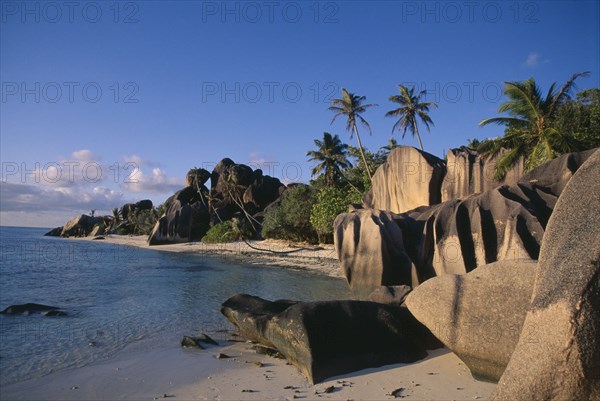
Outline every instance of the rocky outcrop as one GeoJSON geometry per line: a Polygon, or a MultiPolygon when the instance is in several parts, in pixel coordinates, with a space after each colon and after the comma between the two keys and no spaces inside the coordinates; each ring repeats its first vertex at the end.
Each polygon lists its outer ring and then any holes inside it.
{"type": "Polygon", "coordinates": [[[463,360],[475,378],[495,382],[499,380],[517,344],[530,302],[535,279],[537,262],[528,260],[505,260],[482,266],[465,275],[446,275],[430,279],[411,292],[405,302],[411,313],[451,350],[463,360]]]}
{"type": "Polygon", "coordinates": [[[473,194],[485,192],[501,185],[511,185],[517,183],[522,177],[524,170],[524,164],[522,160],[508,171],[504,179],[500,180],[494,179],[494,173],[496,166],[496,159],[491,157],[482,157],[474,150],[464,146],[459,148],[449,150],[447,154],[447,171],[441,186],[441,201],[443,202],[454,199],[462,199],[473,194]]]}
{"type": "Polygon", "coordinates": [[[277,200],[285,186],[276,178],[263,175],[261,170],[254,171],[248,166],[236,163],[230,159],[226,158],[218,162],[211,174],[203,169],[191,169],[186,176],[187,187],[178,192],[166,202],[168,206],[164,216],[159,219],[148,239],[150,245],[195,241],[199,241],[205,234],[210,227],[233,218],[247,219],[246,213],[251,216],[259,214],[270,204],[277,200]],[[211,181],[209,190],[205,185],[209,177],[211,181]]]}
{"type": "Polygon", "coordinates": [[[149,236],[148,241],[149,245],[154,245],[199,241],[209,228],[209,214],[207,200],[208,192],[205,187],[200,192],[194,188],[189,186],[174,194],[167,202],[168,206],[164,215],[158,220],[149,236]]]}
{"type": "Polygon", "coordinates": [[[566,184],[550,219],[540,253],[539,264],[531,303],[519,340],[508,365],[491,399],[498,400],[600,400],[600,180],[600,151],[595,151],[566,184]]]}
{"type": "MultiPolygon", "coordinates": [[[[118,211],[118,219],[113,220],[112,225],[111,232],[121,235],[126,235],[130,234],[137,235],[148,235],[152,230],[158,219],[151,200],[142,200],[136,203],[129,203],[122,206],[118,211]]],[[[98,231],[96,235],[100,235],[106,233],[103,231],[98,231]]]]}
{"type": "Polygon", "coordinates": [[[239,328],[242,335],[265,346],[278,349],[284,356],[302,372],[311,383],[317,383],[329,377],[366,368],[401,362],[414,362],[427,356],[425,349],[429,347],[433,348],[439,345],[428,331],[406,309],[371,302],[349,301],[304,302],[282,301],[271,302],[247,295],[236,295],[223,303],[221,311],[229,320],[239,328]]]}
{"type": "Polygon", "coordinates": [[[400,214],[364,209],[351,211],[336,218],[334,225],[334,240],[341,266],[355,295],[361,300],[378,286],[406,285],[415,286],[432,277],[448,274],[464,274],[480,266],[501,260],[524,259],[537,260],[546,225],[562,189],[579,165],[589,157],[590,151],[577,154],[564,155],[532,171],[516,184],[502,186],[461,200],[457,199],[431,206],[425,206],[400,214]]]}
{"type": "Polygon", "coordinates": [[[411,147],[401,146],[392,150],[389,154],[386,162],[378,168],[373,177],[372,188],[363,198],[363,204],[367,208],[390,211],[394,213],[401,213],[425,205],[433,205],[441,202],[441,186],[446,170],[444,161],[430,154],[411,147]]]}
{"type": "Polygon", "coordinates": [[[70,220],[64,225],[62,230],[60,234],[61,237],[84,237],[89,235],[97,224],[103,226],[111,224],[106,217],[94,217],[87,215],[83,214],[78,216],[77,216],[70,220]]]}

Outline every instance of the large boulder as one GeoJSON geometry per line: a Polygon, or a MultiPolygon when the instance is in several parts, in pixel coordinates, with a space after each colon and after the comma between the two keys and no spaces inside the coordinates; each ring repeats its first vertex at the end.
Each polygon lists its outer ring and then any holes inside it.
{"type": "Polygon", "coordinates": [[[105,221],[103,217],[94,217],[84,214],[75,217],[68,221],[63,227],[60,236],[63,237],[84,237],[89,235],[92,231],[96,225],[104,225],[105,221]]]}
{"type": "Polygon", "coordinates": [[[363,204],[368,208],[390,211],[394,213],[401,213],[423,205],[433,205],[441,202],[441,186],[446,170],[444,161],[430,154],[411,147],[401,146],[392,150],[389,154],[386,162],[378,168],[373,177],[372,188],[363,198],[363,204]]]}
{"type": "Polygon", "coordinates": [[[279,179],[272,177],[263,175],[262,170],[258,169],[254,171],[254,178],[251,184],[248,186],[243,195],[243,202],[246,208],[250,209],[251,214],[263,210],[279,198],[284,186],[279,179]]]}
{"type": "Polygon", "coordinates": [[[192,187],[197,189],[202,187],[211,177],[211,173],[204,169],[200,168],[194,168],[189,170],[186,176],[186,186],[192,187]]]}
{"type": "Polygon", "coordinates": [[[404,250],[404,234],[394,219],[398,217],[392,213],[378,210],[360,209],[348,213],[339,215],[334,222],[334,244],[343,271],[349,285],[357,299],[368,299],[371,292],[383,285],[392,285],[401,284],[414,285],[418,284],[414,265],[404,250]]]}
{"type": "Polygon", "coordinates": [[[175,194],[167,201],[168,205],[167,209],[164,215],[158,220],[148,238],[149,245],[158,245],[162,244],[198,241],[202,238],[209,228],[209,217],[207,201],[208,191],[203,187],[200,192],[192,187],[186,187],[175,194]]]}
{"type": "Polygon", "coordinates": [[[595,151],[577,171],[566,185],[550,219],[540,253],[539,265],[532,299],[516,349],[491,399],[500,400],[600,400],[600,151],[595,151]]]}
{"type": "Polygon", "coordinates": [[[379,286],[409,285],[414,287],[430,278],[446,274],[464,274],[480,266],[502,260],[525,259],[537,260],[546,225],[564,185],[580,165],[589,155],[589,151],[578,154],[565,155],[533,170],[516,184],[502,186],[462,199],[455,199],[431,206],[423,206],[401,214],[366,209],[350,211],[337,217],[334,223],[334,239],[341,266],[354,293],[361,298],[379,286]]]}
{"type": "Polygon", "coordinates": [[[492,189],[501,185],[509,185],[517,183],[522,176],[524,171],[524,164],[522,159],[512,168],[508,171],[504,179],[498,180],[493,177],[496,166],[496,159],[492,157],[483,157],[474,150],[464,146],[459,148],[449,150],[447,154],[447,172],[443,180],[441,188],[441,198],[442,202],[454,199],[462,199],[473,194],[484,192],[492,189]]]}
{"type": "Polygon", "coordinates": [[[408,296],[405,303],[412,314],[431,331],[434,335],[463,360],[475,378],[495,382],[499,380],[517,344],[529,305],[534,284],[537,262],[528,260],[506,260],[482,266],[465,275],[446,275],[430,279],[411,292],[408,296]]]}
{"type": "Polygon", "coordinates": [[[300,302],[283,301],[271,302],[247,295],[236,295],[223,303],[221,311],[232,323],[239,327],[242,334],[247,338],[278,350],[305,375],[311,383],[317,383],[329,377],[367,368],[402,362],[414,362],[427,356],[426,348],[438,345],[426,328],[415,319],[406,308],[395,307],[372,302],[350,301],[300,302]]]}

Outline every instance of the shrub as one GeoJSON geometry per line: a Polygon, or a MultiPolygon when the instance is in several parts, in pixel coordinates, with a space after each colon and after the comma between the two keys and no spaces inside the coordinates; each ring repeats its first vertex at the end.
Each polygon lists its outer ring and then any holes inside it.
{"type": "Polygon", "coordinates": [[[318,241],[317,234],[310,222],[310,214],[315,201],[314,192],[308,185],[297,185],[290,189],[283,197],[279,206],[269,210],[265,214],[262,229],[262,236],[265,238],[281,239],[295,241],[303,241],[314,243],[318,241]]]}
{"type": "Polygon", "coordinates": [[[316,197],[316,202],[311,210],[310,221],[317,233],[320,242],[329,243],[333,243],[333,224],[336,217],[340,214],[345,212],[350,204],[355,203],[360,203],[361,199],[361,194],[352,189],[348,190],[349,189],[330,187],[325,187],[320,190],[316,197]]]}
{"type": "Polygon", "coordinates": [[[207,243],[220,243],[236,241],[244,239],[248,239],[253,237],[253,231],[245,220],[241,220],[237,218],[234,218],[215,225],[208,230],[201,241],[207,243]]]}

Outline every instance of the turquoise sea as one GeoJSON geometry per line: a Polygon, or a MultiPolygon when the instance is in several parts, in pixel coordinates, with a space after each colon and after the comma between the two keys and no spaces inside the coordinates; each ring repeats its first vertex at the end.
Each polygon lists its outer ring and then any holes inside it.
{"type": "Polygon", "coordinates": [[[195,254],[178,254],[103,243],[99,241],[78,241],[42,236],[49,229],[8,227],[0,227],[0,310],[12,305],[31,302],[57,306],[68,313],[63,317],[47,317],[40,315],[0,315],[0,386],[43,376],[58,370],[69,369],[107,360],[128,349],[151,349],[159,344],[178,344],[182,336],[200,331],[219,336],[232,327],[219,312],[221,303],[235,293],[247,293],[271,299],[321,300],[350,298],[346,281],[298,270],[238,263],[195,254]]]}

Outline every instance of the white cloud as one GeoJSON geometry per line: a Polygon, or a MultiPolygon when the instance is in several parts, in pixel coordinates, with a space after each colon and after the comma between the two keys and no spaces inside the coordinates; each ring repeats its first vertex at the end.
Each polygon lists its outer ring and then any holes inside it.
{"type": "Polygon", "coordinates": [[[138,193],[142,192],[157,193],[171,193],[182,188],[185,184],[184,179],[168,177],[165,171],[158,167],[154,167],[149,175],[145,173],[140,167],[136,167],[133,171],[121,185],[122,188],[129,191],[138,193]]]}
{"type": "Polygon", "coordinates": [[[76,160],[79,161],[87,162],[94,161],[98,159],[96,155],[90,150],[86,149],[80,149],[82,150],[74,151],[71,156],[76,160]]]}
{"type": "Polygon", "coordinates": [[[532,68],[537,66],[540,64],[544,64],[549,62],[549,60],[547,59],[542,59],[541,55],[539,53],[535,52],[530,52],[527,57],[524,63],[523,62],[523,66],[532,68]]]}

